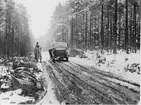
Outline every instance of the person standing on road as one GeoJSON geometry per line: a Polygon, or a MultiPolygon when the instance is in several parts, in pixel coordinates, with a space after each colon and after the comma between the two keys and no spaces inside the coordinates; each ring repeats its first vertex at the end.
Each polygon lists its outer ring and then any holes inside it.
{"type": "Polygon", "coordinates": [[[35,59],[38,63],[38,61],[39,59],[41,63],[42,62],[41,49],[41,47],[40,47],[38,42],[37,41],[34,51],[35,59]]]}

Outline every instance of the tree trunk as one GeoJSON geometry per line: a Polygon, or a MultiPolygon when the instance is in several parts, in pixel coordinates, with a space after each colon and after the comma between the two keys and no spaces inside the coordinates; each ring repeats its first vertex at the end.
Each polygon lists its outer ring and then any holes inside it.
{"type": "Polygon", "coordinates": [[[126,53],[129,54],[128,41],[128,0],[126,0],[126,10],[125,23],[125,45],[126,53]]]}
{"type": "Polygon", "coordinates": [[[89,33],[90,37],[90,49],[92,49],[92,41],[91,28],[91,21],[92,23],[91,19],[92,21],[91,17],[92,17],[90,12],[90,23],[89,21],[90,27],[89,33]]]}
{"type": "Polygon", "coordinates": [[[107,28],[108,30],[107,35],[108,33],[107,38],[107,52],[109,49],[110,37],[110,12],[109,14],[110,11],[108,6],[108,24],[107,22],[108,26],[107,28]]]}
{"type": "Polygon", "coordinates": [[[87,12],[86,10],[86,12],[85,15],[86,13],[85,19],[86,17],[85,24],[85,49],[87,49],[87,43],[88,45],[87,40],[87,33],[88,27],[87,29],[88,24],[87,26],[88,19],[87,21],[88,17],[87,14],[88,16],[87,12]]]}
{"type": "Polygon", "coordinates": [[[75,33],[76,39],[75,37],[76,43],[76,48],[78,48],[78,39],[79,41],[78,36],[78,16],[76,14],[76,28],[75,26],[76,30],[76,35],[75,33]]]}
{"type": "Polygon", "coordinates": [[[103,20],[103,0],[102,0],[101,13],[101,45],[102,51],[103,53],[104,43],[104,33],[103,20]]]}
{"type": "Polygon", "coordinates": [[[136,2],[134,0],[134,49],[136,54],[137,50],[137,48],[136,45],[137,47],[136,40],[136,2]]]}
{"type": "Polygon", "coordinates": [[[110,53],[112,51],[112,47],[113,33],[113,18],[112,9],[110,5],[109,8],[109,40],[108,45],[110,53]]]}
{"type": "Polygon", "coordinates": [[[114,27],[114,46],[113,53],[116,54],[117,52],[116,50],[117,46],[117,0],[115,0],[115,11],[114,20],[115,18],[114,22],[115,20],[114,27]]]}
{"type": "Polygon", "coordinates": [[[70,48],[73,48],[73,17],[71,20],[70,28],[71,26],[70,37],[70,48]]]}
{"type": "Polygon", "coordinates": [[[121,42],[120,44],[121,40],[121,14],[119,12],[119,27],[118,40],[118,46],[119,50],[120,48],[121,42]]]}

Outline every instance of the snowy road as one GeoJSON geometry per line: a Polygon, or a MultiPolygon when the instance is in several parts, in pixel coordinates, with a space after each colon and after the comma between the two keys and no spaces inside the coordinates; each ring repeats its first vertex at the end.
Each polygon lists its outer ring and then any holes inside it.
{"type": "Polygon", "coordinates": [[[60,102],[58,103],[79,104],[135,104],[139,102],[140,96],[140,87],[138,84],[132,83],[129,82],[121,79],[110,73],[98,70],[92,67],[87,67],[77,64],[73,62],[56,62],[54,63],[50,61],[46,63],[45,62],[47,72],[51,81],[53,84],[53,88],[55,99],[60,102]]]}

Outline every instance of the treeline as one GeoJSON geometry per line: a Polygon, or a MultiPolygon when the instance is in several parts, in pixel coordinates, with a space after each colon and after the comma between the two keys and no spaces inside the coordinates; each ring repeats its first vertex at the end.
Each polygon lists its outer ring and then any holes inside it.
{"type": "Polygon", "coordinates": [[[4,56],[8,57],[13,56],[23,56],[27,54],[30,51],[31,47],[30,48],[31,37],[29,32],[29,28],[27,14],[25,7],[20,3],[16,3],[16,0],[0,0],[0,56],[4,56]]]}
{"type": "Polygon", "coordinates": [[[51,33],[57,41],[65,41],[69,43],[70,47],[74,48],[90,50],[99,49],[110,51],[114,51],[112,52],[115,53],[118,51],[116,50],[122,49],[126,50],[127,53],[132,52],[136,52],[140,47],[140,0],[68,0],[65,4],[61,4],[59,3],[54,13],[52,20],[52,25],[51,29],[53,29],[51,33]]]}

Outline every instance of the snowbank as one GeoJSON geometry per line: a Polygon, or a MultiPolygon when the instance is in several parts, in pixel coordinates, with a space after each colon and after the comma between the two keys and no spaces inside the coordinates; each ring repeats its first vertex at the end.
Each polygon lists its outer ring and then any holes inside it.
{"type": "Polygon", "coordinates": [[[4,105],[17,104],[28,101],[30,101],[34,102],[34,98],[30,97],[26,97],[18,95],[21,94],[22,90],[21,89],[17,89],[17,90],[5,92],[6,93],[1,93],[0,96],[0,105],[4,105]]]}
{"type": "Polygon", "coordinates": [[[3,104],[18,104],[22,103],[22,104],[34,103],[34,101],[39,100],[37,99],[41,96],[39,95],[44,92],[44,80],[42,76],[42,73],[43,71],[41,63],[37,63],[29,60],[30,59],[18,57],[16,59],[12,59],[11,62],[8,58],[7,62],[1,65],[0,66],[0,105],[3,104]],[[20,100],[17,100],[18,99],[20,100]]]}
{"type": "Polygon", "coordinates": [[[81,58],[77,56],[78,57],[70,57],[70,59],[69,60],[76,63],[87,66],[87,65],[89,66],[93,66],[99,69],[104,71],[113,73],[120,77],[121,78],[126,79],[124,80],[130,81],[135,83],[140,84],[140,70],[139,72],[137,71],[132,73],[128,71],[125,70],[128,69],[132,64],[136,64],[135,63],[140,65],[140,52],[138,51],[137,53],[125,54],[125,52],[119,51],[118,50],[118,54],[115,55],[110,53],[105,52],[102,56],[99,51],[87,51],[86,53],[85,51],[85,55],[89,58],[81,58]],[[99,63],[97,57],[99,55],[100,55],[100,59],[102,58],[106,58],[106,61],[103,63],[99,63]]]}

